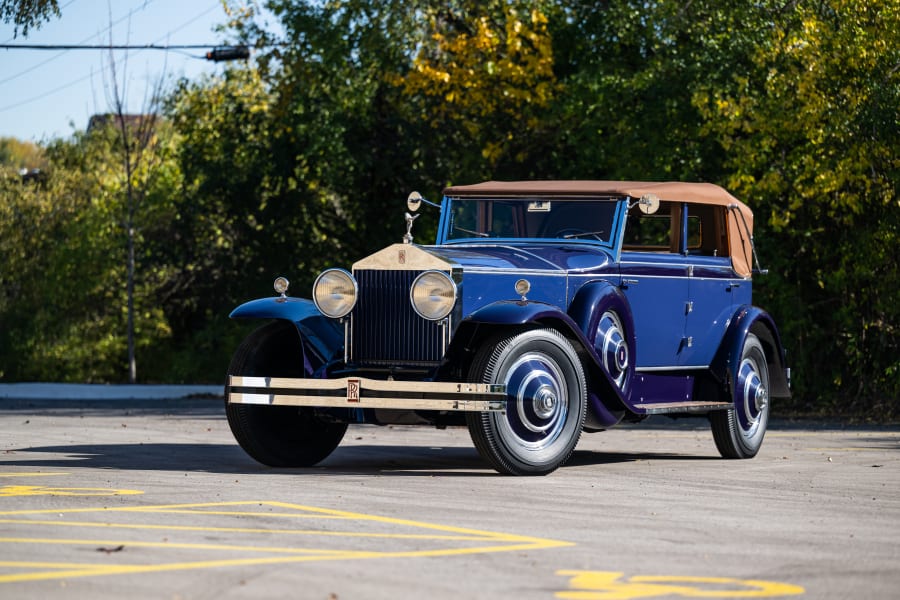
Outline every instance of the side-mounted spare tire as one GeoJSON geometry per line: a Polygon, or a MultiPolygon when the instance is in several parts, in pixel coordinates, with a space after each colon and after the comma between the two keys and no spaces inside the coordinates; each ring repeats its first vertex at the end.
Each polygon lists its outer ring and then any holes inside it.
{"type": "MultiPolygon", "coordinates": [[[[228,387],[226,383],[226,415],[233,434],[240,446],[253,458],[259,462],[272,467],[309,467],[325,459],[338,446],[346,431],[348,424],[326,422],[315,415],[314,409],[306,407],[270,406],[243,404],[231,404],[227,402],[228,387]]],[[[228,369],[228,375],[279,377],[304,377],[302,348],[298,333],[290,323],[276,321],[262,326],[249,335],[236,350],[228,369]]]]}
{"type": "Polygon", "coordinates": [[[584,368],[573,346],[563,335],[552,329],[530,329],[490,340],[476,354],[469,372],[469,381],[507,384],[508,407],[505,412],[467,413],[467,422],[471,437],[481,456],[501,473],[521,475],[540,475],[552,472],[569,459],[579,439],[585,419],[587,390],[584,368]]]}

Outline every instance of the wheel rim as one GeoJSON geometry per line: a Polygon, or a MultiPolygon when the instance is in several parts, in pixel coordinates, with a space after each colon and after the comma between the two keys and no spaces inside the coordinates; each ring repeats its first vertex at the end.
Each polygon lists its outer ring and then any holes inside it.
{"type": "Polygon", "coordinates": [[[737,384],[735,388],[737,396],[735,403],[739,427],[743,438],[750,440],[764,432],[768,413],[769,402],[768,391],[768,373],[764,357],[760,356],[758,349],[754,348],[742,360],[738,370],[737,384]]]}
{"type": "Polygon", "coordinates": [[[506,418],[499,418],[500,429],[506,442],[526,451],[537,451],[551,445],[560,435],[565,428],[569,406],[569,391],[562,370],[556,362],[544,353],[526,353],[517,359],[508,369],[505,379],[509,400],[506,418]]]}
{"type": "Polygon", "coordinates": [[[628,380],[627,375],[630,362],[630,355],[621,320],[615,312],[605,311],[598,322],[597,333],[595,340],[595,348],[602,361],[603,366],[612,378],[614,383],[619,389],[624,391],[628,380]]]}

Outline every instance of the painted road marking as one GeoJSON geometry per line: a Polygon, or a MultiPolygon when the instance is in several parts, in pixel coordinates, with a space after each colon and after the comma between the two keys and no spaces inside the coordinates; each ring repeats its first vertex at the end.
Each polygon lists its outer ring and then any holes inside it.
{"type": "Polygon", "coordinates": [[[0,497],[27,496],[104,496],[137,495],[144,493],[138,490],[97,488],[62,488],[38,486],[28,486],[21,485],[17,486],[6,486],[0,487],[0,497]]]}
{"type": "Polygon", "coordinates": [[[0,584],[5,583],[80,577],[144,573],[254,565],[323,561],[447,556],[534,550],[574,545],[567,542],[279,502],[258,501],[181,504],[154,506],[0,511],[0,519],[5,535],[0,540],[0,584]],[[92,546],[96,549],[123,548],[115,554],[117,564],[84,562],[28,560],[29,556],[37,558],[41,548],[48,545],[74,550],[92,546]],[[85,538],[15,535],[15,527],[30,531],[36,526],[52,528],[53,534],[70,529],[97,529],[105,532],[103,537],[85,538]],[[188,532],[206,532],[229,537],[219,543],[194,543],[178,538],[188,532]],[[167,562],[164,557],[175,552],[182,555],[198,552],[204,559],[167,562]],[[147,553],[128,553],[135,547],[158,551],[160,562],[147,561],[147,553]],[[163,541],[150,541],[137,537],[148,532],[165,533],[163,541]],[[146,519],[142,522],[124,521],[115,517],[126,513],[146,519]],[[235,526],[235,519],[252,519],[257,526],[235,526]],[[210,559],[210,552],[222,552],[221,559],[210,559]],[[309,540],[310,544],[292,545],[295,540],[309,540]],[[146,562],[135,562],[132,557],[138,555],[146,562]],[[5,560],[4,556],[15,556],[17,560],[5,560]]]}
{"type": "Polygon", "coordinates": [[[569,577],[569,590],[556,593],[556,597],[565,600],[629,600],[645,598],[674,597],[697,598],[772,598],[805,594],[805,589],[799,586],[777,582],[716,577],[668,576],[635,576],[624,578],[624,574],[619,572],[585,571],[565,571],[557,571],[557,575],[569,577]]]}

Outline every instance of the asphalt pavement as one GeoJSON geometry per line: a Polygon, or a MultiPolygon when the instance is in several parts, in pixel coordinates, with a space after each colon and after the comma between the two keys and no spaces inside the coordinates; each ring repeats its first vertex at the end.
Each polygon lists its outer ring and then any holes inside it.
{"type": "Polygon", "coordinates": [[[55,400],[63,402],[86,401],[135,400],[154,400],[213,397],[223,397],[223,385],[153,385],[131,384],[85,384],[27,382],[0,384],[0,399],[11,400],[55,400]]]}
{"type": "Polygon", "coordinates": [[[479,458],[464,428],[352,426],[336,451],[316,468],[274,469],[255,462],[236,444],[226,421],[219,386],[153,386],[140,392],[135,386],[59,387],[17,385],[0,391],[0,598],[151,599],[311,598],[324,600],[421,598],[431,599],[604,600],[650,598],[737,598],[894,599],[900,586],[900,427],[852,427],[773,420],[759,456],[751,460],[721,460],[705,420],[655,420],[584,435],[570,463],[547,477],[507,477],[496,474],[479,458]]]}

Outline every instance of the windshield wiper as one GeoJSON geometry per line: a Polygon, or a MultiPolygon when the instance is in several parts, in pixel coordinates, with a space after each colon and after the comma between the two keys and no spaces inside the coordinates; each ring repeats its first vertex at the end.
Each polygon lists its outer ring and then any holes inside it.
{"type": "Polygon", "coordinates": [[[603,240],[599,236],[605,233],[605,230],[597,230],[599,231],[584,232],[580,232],[563,235],[563,239],[572,239],[579,238],[587,236],[593,236],[601,241],[603,240]]]}
{"type": "Polygon", "coordinates": [[[454,225],[454,230],[462,231],[462,232],[478,237],[489,237],[488,233],[483,233],[470,230],[460,227],[454,225]]]}

